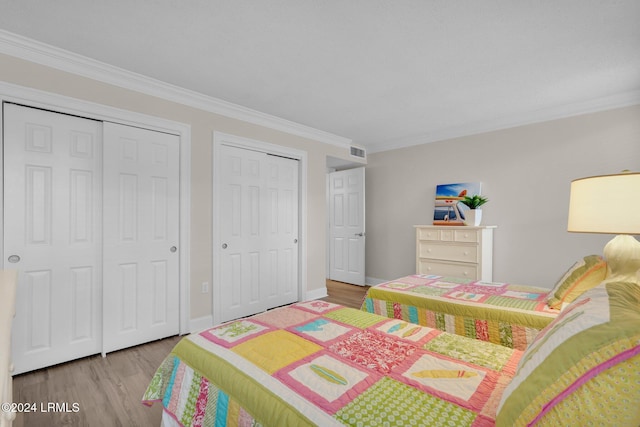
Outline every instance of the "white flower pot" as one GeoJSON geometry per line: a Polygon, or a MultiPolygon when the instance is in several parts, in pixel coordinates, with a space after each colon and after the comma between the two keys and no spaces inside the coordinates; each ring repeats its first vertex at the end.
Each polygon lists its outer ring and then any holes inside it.
{"type": "Polygon", "coordinates": [[[465,225],[470,226],[478,226],[481,224],[482,214],[482,209],[472,209],[465,211],[464,216],[465,214],[465,225]]]}

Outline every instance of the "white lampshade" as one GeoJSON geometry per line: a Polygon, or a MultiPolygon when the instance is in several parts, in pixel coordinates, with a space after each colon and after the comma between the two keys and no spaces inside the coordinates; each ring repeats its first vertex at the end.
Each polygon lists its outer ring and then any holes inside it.
{"type": "Polygon", "coordinates": [[[620,174],[597,176],[573,180],[571,186],[568,221],[568,231],[573,232],[605,233],[610,234],[640,234],[640,173],[620,173],[620,174]]]}

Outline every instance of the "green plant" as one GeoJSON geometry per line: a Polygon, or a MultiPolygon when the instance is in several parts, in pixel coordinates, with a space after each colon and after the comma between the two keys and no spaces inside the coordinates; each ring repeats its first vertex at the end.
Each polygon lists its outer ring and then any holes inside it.
{"type": "Polygon", "coordinates": [[[488,199],[479,195],[475,195],[471,196],[465,196],[463,200],[460,200],[460,202],[467,206],[471,209],[476,209],[478,208],[489,201],[488,199]]]}

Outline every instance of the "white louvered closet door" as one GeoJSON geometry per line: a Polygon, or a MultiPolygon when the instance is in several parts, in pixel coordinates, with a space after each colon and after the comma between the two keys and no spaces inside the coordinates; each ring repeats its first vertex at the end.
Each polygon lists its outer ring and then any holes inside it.
{"type": "Polygon", "coordinates": [[[101,352],[101,285],[102,274],[101,245],[101,183],[102,122],[10,104],[4,104],[4,262],[5,268],[19,269],[19,276],[12,344],[16,374],[101,352]]]}
{"type": "Polygon", "coordinates": [[[103,293],[104,303],[103,353],[178,334],[179,327],[179,136],[111,123],[104,123],[104,289],[103,293]]]}

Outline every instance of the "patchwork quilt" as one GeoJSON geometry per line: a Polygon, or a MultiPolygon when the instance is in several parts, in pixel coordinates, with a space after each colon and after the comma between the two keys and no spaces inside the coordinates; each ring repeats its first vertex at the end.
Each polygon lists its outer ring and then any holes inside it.
{"type": "Polygon", "coordinates": [[[640,307],[640,288],[637,283],[615,282],[605,282],[585,292],[571,304],[550,324],[539,334],[520,360],[516,375],[502,397],[497,422],[497,426],[640,426],[640,307]]]}
{"type": "Polygon", "coordinates": [[[144,403],[162,402],[165,413],[183,426],[224,425],[302,426],[359,425],[489,426],[495,424],[496,410],[505,389],[514,375],[521,351],[448,333],[432,328],[409,323],[322,301],[311,301],[292,305],[221,325],[183,338],[156,372],[143,398],[144,403]]]}
{"type": "Polygon", "coordinates": [[[448,332],[521,350],[525,350],[539,332],[559,315],[560,310],[549,307],[545,302],[549,289],[514,284],[477,281],[468,279],[428,275],[412,275],[371,287],[368,291],[361,307],[363,311],[403,320],[448,332]]]}

